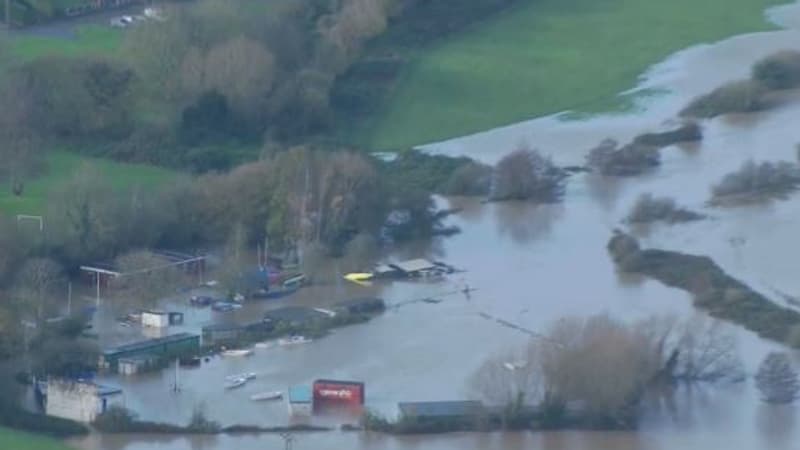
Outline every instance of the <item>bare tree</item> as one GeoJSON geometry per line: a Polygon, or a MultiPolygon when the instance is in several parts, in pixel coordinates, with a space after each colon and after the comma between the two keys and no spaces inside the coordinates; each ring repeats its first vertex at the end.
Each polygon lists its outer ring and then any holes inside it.
{"type": "Polygon", "coordinates": [[[555,166],[550,159],[543,156],[537,151],[530,148],[527,144],[523,143],[520,147],[500,160],[495,167],[490,188],[490,199],[495,200],[533,200],[545,202],[553,202],[559,200],[563,193],[565,176],[564,171],[555,166]]]}
{"type": "Polygon", "coordinates": [[[204,70],[204,82],[206,89],[214,89],[223,94],[229,101],[235,110],[245,117],[251,117],[263,109],[267,94],[271,91],[275,77],[275,65],[274,56],[258,42],[242,37],[238,37],[213,47],[206,56],[204,70]]]}
{"type": "Polygon", "coordinates": [[[33,258],[27,260],[20,269],[15,278],[14,285],[14,293],[17,300],[24,310],[29,311],[37,322],[41,322],[46,318],[46,314],[51,311],[57,306],[56,299],[58,290],[65,287],[66,278],[61,266],[53,260],[45,258],[33,258]]]}
{"type": "Polygon", "coordinates": [[[115,287],[117,291],[117,295],[122,301],[122,306],[152,307],[165,296],[174,291],[180,281],[180,269],[172,265],[165,259],[149,251],[143,250],[134,250],[117,258],[116,263],[121,274],[115,281],[115,287]]]}
{"type": "Polygon", "coordinates": [[[576,402],[584,407],[588,417],[612,423],[616,426],[629,424],[635,417],[635,409],[646,386],[658,371],[660,364],[645,338],[635,329],[615,321],[607,316],[595,316],[588,319],[562,319],[553,326],[548,334],[548,340],[539,342],[541,363],[545,379],[545,397],[562,402],[576,402]]]}
{"type": "Polygon", "coordinates": [[[674,378],[690,381],[709,381],[728,380],[735,381],[741,379],[744,375],[743,365],[739,357],[735,336],[728,330],[723,322],[698,315],[684,324],[678,341],[676,350],[678,354],[676,366],[673,373],[674,378]]]}
{"type": "Polygon", "coordinates": [[[800,384],[797,371],[793,368],[789,357],[786,353],[772,352],[766,356],[760,366],[755,378],[757,387],[761,393],[762,398],[765,402],[778,404],[791,403],[797,398],[800,391],[800,384]]]}

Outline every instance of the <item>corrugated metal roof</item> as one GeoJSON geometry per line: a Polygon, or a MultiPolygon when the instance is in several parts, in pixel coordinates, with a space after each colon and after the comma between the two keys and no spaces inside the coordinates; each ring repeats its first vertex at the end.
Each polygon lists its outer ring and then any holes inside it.
{"type": "Polygon", "coordinates": [[[313,399],[313,394],[311,386],[300,385],[298,386],[293,386],[289,387],[288,393],[289,403],[311,403],[313,399]]]}
{"type": "Polygon", "coordinates": [[[435,269],[436,265],[432,262],[428,260],[424,259],[415,259],[410,261],[399,262],[393,265],[398,268],[404,272],[408,273],[421,271],[426,270],[435,269]]]}
{"type": "Polygon", "coordinates": [[[119,353],[124,353],[134,351],[142,350],[164,344],[179,342],[190,339],[199,339],[198,335],[183,332],[159,338],[127,344],[114,348],[103,351],[104,355],[111,355],[119,353]]]}
{"type": "Polygon", "coordinates": [[[476,401],[442,401],[438,402],[415,402],[399,403],[398,406],[402,415],[414,417],[439,417],[468,416],[480,413],[483,409],[483,403],[476,401]]]}

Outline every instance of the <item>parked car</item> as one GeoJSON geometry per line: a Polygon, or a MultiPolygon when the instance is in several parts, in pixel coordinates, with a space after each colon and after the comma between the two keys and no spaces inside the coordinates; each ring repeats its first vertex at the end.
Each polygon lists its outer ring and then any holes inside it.
{"type": "Polygon", "coordinates": [[[235,303],[222,301],[214,302],[211,307],[213,311],[220,312],[230,312],[234,310],[238,309],[242,307],[242,305],[235,303]]]}
{"type": "Polygon", "coordinates": [[[209,296],[197,295],[190,297],[189,301],[192,306],[201,307],[206,307],[211,305],[215,303],[215,300],[209,296]]]}

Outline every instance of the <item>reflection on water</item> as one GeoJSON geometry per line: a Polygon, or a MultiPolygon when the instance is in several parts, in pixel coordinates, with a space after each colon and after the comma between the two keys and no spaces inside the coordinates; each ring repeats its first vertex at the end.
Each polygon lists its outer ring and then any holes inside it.
{"type": "MultiPolygon", "coordinates": [[[[337,330],[334,334],[310,345],[259,352],[253,357],[234,360],[216,358],[201,368],[183,372],[181,394],[167,394],[173,375],[165,373],[127,379],[109,378],[126,389],[126,404],[147,419],[184,422],[198,403],[208,404],[210,417],[223,423],[283,424],[287,422],[285,405],[249,402],[250,394],[325,377],[365,381],[369,407],[391,416],[398,401],[461,399],[466,395],[465,381],[487,356],[526,344],[528,336],[484,317],[493,316],[532,330],[541,330],[562,316],[606,313],[623,320],[636,320],[656,314],[693,315],[690,296],[647,279],[617,274],[604,245],[638,196],[646,192],[675,198],[680,204],[709,215],[712,219],[684,225],[652,227],[642,244],[711,256],[727,271],[770,296],[774,290],[800,296],[795,257],[800,251],[800,194],[759,208],[710,208],[707,204],[711,185],[749,159],[793,160],[800,132],[796,126],[800,100],[760,114],[719,119],[706,123],[703,144],[663,150],[662,167],[645,176],[621,180],[600,179],[585,174],[572,177],[562,205],[482,204],[474,200],[454,199],[450,206],[464,208],[447,221],[463,230],[453,237],[407,247],[392,255],[400,259],[432,255],[466,271],[443,283],[378,283],[366,288],[339,281],[337,273],[353,266],[328,264],[325,283],[278,302],[253,304],[231,315],[240,321],[256,317],[268,308],[288,304],[323,306],[351,296],[380,295],[392,305],[430,296],[443,299],[440,304],[410,303],[392,309],[369,323],[337,330]],[[255,370],[259,376],[252,384],[233,392],[221,388],[225,375],[255,370]],[[471,298],[449,294],[465,282],[476,289],[471,298]]],[[[493,433],[395,437],[371,434],[338,432],[300,435],[295,449],[551,450],[707,450],[796,449],[798,418],[794,408],[763,406],[750,382],[724,386],[682,386],[649,402],[639,432],[493,433]]],[[[729,80],[746,76],[752,62],[768,53],[800,43],[800,32],[786,30],[737,37],[714,45],[700,46],[680,53],[652,69],[642,86],[669,88],[674,94],[656,98],[643,115],[599,117],[585,122],[565,122],[546,118],[432,146],[433,151],[474,156],[491,163],[524,138],[562,164],[582,164],[586,151],[608,136],[623,142],[670,119],[691,98],[729,80]]],[[[251,435],[184,438],[94,435],[76,443],[87,450],[281,449],[280,437],[251,435]]],[[[776,346],[735,327],[747,372],[752,374],[761,358],[776,346]]],[[[220,319],[206,311],[194,311],[185,327],[220,319]]],[[[785,24],[800,16],[800,7],[780,9],[785,24]]]]}

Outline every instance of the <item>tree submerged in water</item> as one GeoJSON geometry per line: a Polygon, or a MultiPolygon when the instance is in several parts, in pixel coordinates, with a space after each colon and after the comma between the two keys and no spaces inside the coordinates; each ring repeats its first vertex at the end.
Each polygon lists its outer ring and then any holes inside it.
{"type": "Polygon", "coordinates": [[[501,159],[494,168],[491,183],[489,198],[493,201],[518,200],[533,200],[543,202],[557,202],[563,195],[566,173],[555,165],[549,157],[542,156],[537,150],[529,148],[528,144],[521,144],[519,148],[501,159]]]}
{"type": "Polygon", "coordinates": [[[758,372],[755,377],[756,385],[762,396],[762,400],[767,403],[776,404],[786,404],[791,403],[797,398],[800,391],[800,382],[797,371],[793,368],[789,356],[785,353],[773,352],[768,354],[760,366],[758,372]]]}

